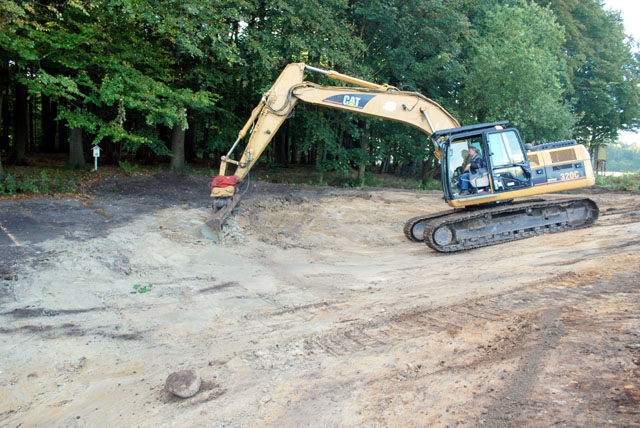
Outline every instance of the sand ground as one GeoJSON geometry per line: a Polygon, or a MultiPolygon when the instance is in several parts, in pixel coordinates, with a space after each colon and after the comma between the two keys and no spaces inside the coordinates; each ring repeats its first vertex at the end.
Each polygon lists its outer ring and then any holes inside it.
{"type": "Polygon", "coordinates": [[[401,230],[407,218],[446,209],[440,193],[383,189],[344,189],[254,184],[217,246],[201,236],[198,228],[209,212],[205,178],[161,176],[117,178],[98,184],[85,199],[0,200],[0,426],[306,427],[542,427],[640,427],[640,194],[590,189],[583,194],[599,203],[602,215],[594,227],[454,254],[441,254],[405,239],[401,230]],[[193,369],[204,379],[200,393],[189,399],[177,399],[162,389],[168,374],[181,369],[193,369]]]}

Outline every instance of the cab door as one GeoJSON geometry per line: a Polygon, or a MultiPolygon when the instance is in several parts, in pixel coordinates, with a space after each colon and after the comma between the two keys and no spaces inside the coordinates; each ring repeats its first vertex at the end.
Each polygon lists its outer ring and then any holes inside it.
{"type": "MultiPolygon", "coordinates": [[[[479,150],[480,155],[484,157],[486,162],[485,149],[483,145],[483,133],[466,133],[454,138],[447,139],[441,146],[442,150],[441,169],[442,185],[446,200],[458,199],[467,197],[488,196],[477,194],[461,196],[458,184],[461,174],[465,173],[465,168],[469,163],[471,159],[469,152],[469,147],[474,147],[479,150]]],[[[488,191],[489,187],[481,189],[481,192],[488,191]]]]}
{"type": "Polygon", "coordinates": [[[486,143],[488,151],[488,158],[494,193],[532,187],[532,175],[525,149],[520,136],[516,129],[511,128],[494,132],[488,132],[486,135],[486,143]]]}

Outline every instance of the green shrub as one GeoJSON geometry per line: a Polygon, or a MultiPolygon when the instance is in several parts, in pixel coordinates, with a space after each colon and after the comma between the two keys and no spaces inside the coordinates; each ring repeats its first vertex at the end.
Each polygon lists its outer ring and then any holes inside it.
{"type": "Polygon", "coordinates": [[[10,174],[9,174],[3,183],[0,183],[0,194],[8,195],[12,195],[16,193],[17,187],[14,177],[10,174]]]}
{"type": "Polygon", "coordinates": [[[33,168],[25,168],[19,169],[8,175],[4,182],[0,183],[0,195],[7,195],[11,196],[21,194],[49,194],[65,192],[71,192],[76,190],[77,179],[88,174],[84,173],[79,177],[77,172],[65,171],[62,172],[63,177],[60,176],[60,170],[33,168]],[[53,179],[50,178],[53,174],[53,179]]]}
{"type": "Polygon", "coordinates": [[[618,176],[598,176],[596,182],[597,185],[608,188],[616,190],[627,191],[631,191],[640,190],[640,174],[634,173],[629,173],[618,176]]]}
{"type": "Polygon", "coordinates": [[[39,191],[41,193],[51,193],[50,182],[47,172],[43,169],[41,172],[40,176],[39,191]]]}
{"type": "Polygon", "coordinates": [[[137,164],[133,165],[132,165],[126,160],[122,161],[118,161],[119,165],[125,173],[129,175],[139,170],[139,166],[137,164]]]}
{"type": "Polygon", "coordinates": [[[38,185],[36,181],[30,176],[25,176],[17,182],[17,188],[18,192],[23,193],[40,193],[38,185]]]}

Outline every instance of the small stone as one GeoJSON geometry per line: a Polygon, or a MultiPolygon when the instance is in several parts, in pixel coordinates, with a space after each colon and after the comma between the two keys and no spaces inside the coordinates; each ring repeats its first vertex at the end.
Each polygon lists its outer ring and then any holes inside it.
{"type": "Polygon", "coordinates": [[[261,399],[261,403],[262,405],[266,404],[271,401],[272,401],[272,398],[268,396],[266,396],[261,399]]]}
{"type": "Polygon", "coordinates": [[[201,384],[201,378],[192,370],[185,370],[171,373],[167,379],[165,385],[165,389],[175,395],[182,398],[188,398],[194,396],[199,391],[201,384]]]}

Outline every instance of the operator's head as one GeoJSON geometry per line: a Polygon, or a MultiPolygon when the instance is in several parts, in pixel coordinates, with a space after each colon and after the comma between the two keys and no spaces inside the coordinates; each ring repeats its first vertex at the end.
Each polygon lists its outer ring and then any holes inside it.
{"type": "Polygon", "coordinates": [[[470,153],[473,157],[473,155],[478,154],[479,151],[478,150],[475,146],[472,146],[470,147],[469,148],[470,153]]]}

